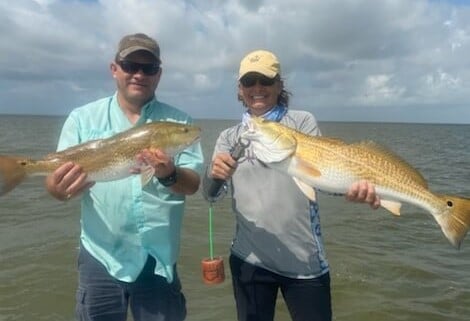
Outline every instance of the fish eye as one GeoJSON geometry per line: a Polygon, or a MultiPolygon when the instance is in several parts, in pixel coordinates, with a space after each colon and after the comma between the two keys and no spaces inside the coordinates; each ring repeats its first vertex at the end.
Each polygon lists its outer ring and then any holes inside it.
{"type": "Polygon", "coordinates": [[[451,201],[447,201],[447,206],[449,207],[453,207],[453,202],[451,201]]]}

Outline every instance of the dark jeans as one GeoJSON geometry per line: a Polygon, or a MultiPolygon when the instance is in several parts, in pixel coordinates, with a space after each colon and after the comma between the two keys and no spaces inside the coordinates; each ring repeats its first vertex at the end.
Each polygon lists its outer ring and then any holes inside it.
{"type": "Polygon", "coordinates": [[[179,321],[184,320],[186,313],[186,303],[185,298],[181,291],[181,285],[175,269],[174,281],[169,285],[165,278],[154,274],[155,260],[150,256],[136,281],[129,283],[120,281],[110,276],[102,264],[81,247],[78,260],[79,284],[76,296],[76,318],[80,321],[122,321],[126,320],[129,305],[135,321],[179,321]]]}
{"type": "Polygon", "coordinates": [[[230,264],[234,294],[236,302],[238,318],[239,321],[272,321],[274,317],[275,307],[278,290],[280,288],[282,294],[293,321],[331,321],[332,317],[331,306],[330,281],[329,273],[313,279],[295,279],[284,277],[253,265],[245,262],[232,254],[230,257],[230,264]]]}

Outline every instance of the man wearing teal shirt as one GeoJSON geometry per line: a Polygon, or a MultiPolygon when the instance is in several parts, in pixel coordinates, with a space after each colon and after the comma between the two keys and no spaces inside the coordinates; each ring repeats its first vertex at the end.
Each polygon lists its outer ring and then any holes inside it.
{"type": "MultiPolygon", "coordinates": [[[[76,315],[78,320],[126,320],[129,305],[135,320],[184,320],[186,313],[185,300],[176,270],[176,264],[179,253],[180,233],[186,195],[195,194],[199,185],[203,162],[200,144],[195,144],[182,152],[173,159],[161,151],[144,150],[136,157],[155,168],[155,177],[143,188],[137,174],[114,182],[86,183],[86,174],[78,164],[66,163],[46,178],[46,185],[51,195],[62,201],[81,194],[81,224],[80,251],[78,260],[79,282],[76,298],[76,315]]],[[[156,99],[154,95],[162,73],[159,47],[155,40],[143,34],[132,34],[121,39],[115,61],[110,64],[111,73],[117,84],[116,94],[73,110],[65,122],[59,141],[58,150],[91,140],[109,137],[133,126],[151,121],[170,121],[182,123],[192,123],[192,119],[185,113],[156,99]]]]}

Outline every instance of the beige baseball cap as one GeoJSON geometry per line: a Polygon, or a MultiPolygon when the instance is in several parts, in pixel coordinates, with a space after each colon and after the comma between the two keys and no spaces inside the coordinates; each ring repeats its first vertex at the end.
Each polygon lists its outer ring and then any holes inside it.
{"type": "Polygon", "coordinates": [[[264,50],[256,50],[248,54],[241,60],[238,80],[248,73],[252,72],[256,72],[273,79],[276,75],[280,75],[280,64],[276,56],[272,52],[264,50]]]}
{"type": "Polygon", "coordinates": [[[160,57],[160,49],[158,43],[152,38],[142,33],[137,33],[124,36],[119,42],[118,49],[116,57],[119,59],[123,59],[130,54],[136,51],[143,50],[150,52],[154,56],[157,61],[161,62],[160,57]]]}

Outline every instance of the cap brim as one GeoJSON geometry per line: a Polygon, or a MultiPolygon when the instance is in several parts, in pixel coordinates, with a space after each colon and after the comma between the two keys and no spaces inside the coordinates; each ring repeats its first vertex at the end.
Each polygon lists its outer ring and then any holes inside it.
{"type": "Polygon", "coordinates": [[[239,80],[244,76],[249,73],[251,73],[253,72],[261,74],[269,78],[274,78],[277,74],[277,72],[267,68],[257,67],[259,68],[251,68],[248,70],[244,70],[239,73],[239,75],[238,80],[239,80]]]}
{"type": "Polygon", "coordinates": [[[145,47],[141,46],[133,46],[123,50],[119,53],[119,57],[122,59],[126,57],[130,54],[134,52],[142,50],[146,51],[150,53],[154,56],[156,60],[160,61],[160,58],[156,56],[154,52],[145,47]]]}

